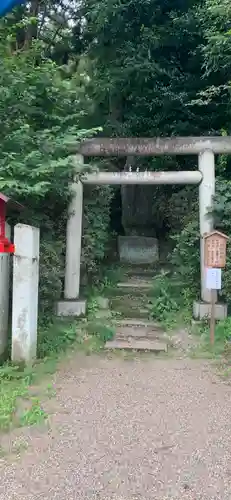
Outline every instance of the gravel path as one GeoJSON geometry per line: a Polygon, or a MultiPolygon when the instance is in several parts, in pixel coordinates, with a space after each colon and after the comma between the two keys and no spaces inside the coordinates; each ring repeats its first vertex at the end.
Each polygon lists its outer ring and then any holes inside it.
{"type": "Polygon", "coordinates": [[[33,429],[23,431],[29,443],[28,449],[12,462],[2,459],[0,467],[0,500],[19,500],[108,500],[231,500],[231,388],[216,377],[208,363],[203,361],[152,358],[133,361],[126,361],[120,358],[104,359],[95,356],[84,359],[79,367],[78,357],[62,368],[56,377],[57,397],[50,402],[53,413],[50,419],[50,429],[33,429]]]}

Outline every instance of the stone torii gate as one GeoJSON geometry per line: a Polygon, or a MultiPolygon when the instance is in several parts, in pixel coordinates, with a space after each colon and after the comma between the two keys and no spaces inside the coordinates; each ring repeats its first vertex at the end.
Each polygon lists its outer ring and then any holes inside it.
{"type": "MultiPolygon", "coordinates": [[[[150,172],[146,176],[135,172],[128,175],[124,172],[119,173],[103,172],[86,174],[79,182],[73,182],[73,196],[69,211],[69,218],[67,224],[66,257],[64,299],[57,303],[57,314],[61,316],[78,316],[85,313],[87,303],[79,298],[80,280],[80,270],[82,227],[83,195],[83,184],[150,184],[154,185],[163,184],[199,184],[199,213],[201,245],[200,250],[201,285],[201,301],[194,303],[193,313],[195,318],[202,318],[210,314],[211,304],[211,292],[206,289],[205,282],[204,250],[203,236],[214,228],[212,215],[208,213],[208,208],[212,206],[213,198],[215,191],[215,154],[231,154],[231,137],[216,137],[144,138],[111,138],[98,138],[85,141],[79,148],[75,145],[75,151],[78,156],[78,162],[84,163],[84,157],[99,156],[146,156],[169,155],[198,155],[198,171],[150,172]]],[[[215,309],[216,319],[223,318],[227,315],[227,307],[223,304],[216,303],[215,309]]]]}

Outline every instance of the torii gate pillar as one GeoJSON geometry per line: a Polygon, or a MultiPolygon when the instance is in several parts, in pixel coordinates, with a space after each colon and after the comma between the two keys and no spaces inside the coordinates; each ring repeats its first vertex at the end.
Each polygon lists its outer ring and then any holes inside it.
{"type": "MultiPolygon", "coordinates": [[[[205,260],[204,251],[204,241],[203,237],[205,233],[211,232],[213,228],[213,217],[211,210],[215,193],[215,157],[213,151],[208,149],[200,153],[198,157],[198,166],[202,176],[202,181],[199,186],[199,211],[200,233],[200,259],[201,281],[201,301],[195,301],[193,307],[193,315],[195,319],[202,319],[211,315],[211,291],[206,288],[206,270],[204,260],[205,260]]],[[[216,301],[215,310],[215,315],[216,319],[224,319],[227,315],[227,308],[226,304],[218,303],[216,301]]]]}
{"type": "MultiPolygon", "coordinates": [[[[57,304],[57,315],[72,317],[84,315],[86,312],[86,301],[79,298],[80,284],[81,253],[82,239],[83,200],[83,183],[74,179],[72,186],[72,197],[68,211],[68,218],[66,232],[66,253],[65,272],[64,295],[64,300],[60,300],[57,304]]],[[[75,162],[78,164],[84,163],[84,157],[81,155],[75,155],[75,162]]]]}

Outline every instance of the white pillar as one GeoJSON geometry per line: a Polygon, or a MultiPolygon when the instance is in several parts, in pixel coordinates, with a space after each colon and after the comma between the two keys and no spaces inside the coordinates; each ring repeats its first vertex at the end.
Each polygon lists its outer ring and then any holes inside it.
{"type": "Polygon", "coordinates": [[[215,164],[214,153],[210,150],[206,150],[199,154],[199,170],[201,171],[203,178],[201,183],[199,187],[199,209],[200,231],[200,255],[201,277],[201,300],[207,302],[211,302],[211,295],[210,291],[206,289],[205,282],[204,250],[204,246],[203,235],[209,232],[213,229],[213,219],[212,215],[208,213],[208,209],[212,207],[213,202],[213,198],[215,194],[215,164]]]}
{"type": "MultiPolygon", "coordinates": [[[[65,277],[64,298],[67,299],[77,300],[79,296],[80,282],[80,269],[81,255],[82,233],[82,224],[83,202],[83,184],[79,181],[73,183],[71,188],[73,196],[68,211],[68,215],[69,215],[67,223],[66,240],[66,258],[65,277]]],[[[77,163],[83,163],[84,159],[82,155],[78,155],[76,159],[77,163]]]]}
{"type": "Polygon", "coordinates": [[[13,292],[12,315],[12,351],[11,358],[13,362],[24,362],[28,364],[32,362],[36,357],[37,347],[37,330],[38,308],[38,293],[39,271],[39,229],[28,225],[20,224],[16,224],[14,232],[15,253],[13,260],[13,292]]]}
{"type": "MultiPolygon", "coordinates": [[[[4,355],[7,348],[8,338],[8,330],[9,308],[9,286],[10,254],[4,253],[0,253],[0,356],[4,355]]],[[[6,235],[10,240],[11,234],[11,230],[10,226],[6,223],[6,235]]]]}

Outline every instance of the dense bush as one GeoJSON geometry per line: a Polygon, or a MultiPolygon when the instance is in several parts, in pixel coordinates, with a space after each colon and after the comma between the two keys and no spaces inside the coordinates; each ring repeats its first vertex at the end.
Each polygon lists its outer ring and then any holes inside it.
{"type": "MultiPolygon", "coordinates": [[[[44,36],[53,33],[54,21],[53,8],[66,15],[60,2],[55,0],[44,12],[44,2],[38,2],[39,18],[31,20],[36,30],[30,30],[27,8],[22,6],[6,19],[0,21],[0,109],[1,129],[0,152],[0,189],[24,203],[27,208],[21,217],[22,221],[41,226],[40,307],[44,314],[52,310],[53,302],[59,297],[63,284],[67,207],[70,197],[69,184],[73,174],[73,158],[67,156],[67,146],[70,141],[79,141],[93,134],[95,126],[104,126],[104,135],[145,136],[200,135],[230,133],[230,22],[230,2],[226,0],[184,0],[155,1],[127,0],[119,2],[83,0],[80,5],[74,4],[71,8],[72,25],[65,23],[58,27],[58,36],[45,46],[44,36]]],[[[199,291],[200,281],[198,208],[194,190],[187,188],[157,187],[153,202],[153,218],[159,232],[170,231],[175,248],[171,256],[171,263],[181,286],[190,288],[195,297],[199,291]]],[[[109,235],[108,230],[112,190],[108,187],[85,188],[84,199],[83,245],[82,266],[87,278],[94,276],[105,253],[109,235]]],[[[229,202],[231,167],[225,158],[216,172],[222,176],[217,185],[216,226],[231,235],[229,202]]],[[[195,168],[194,159],[162,157],[149,160],[137,160],[140,169],[174,170],[195,168]]],[[[224,272],[223,291],[226,300],[231,301],[231,258],[228,250],[227,268],[224,272]]],[[[122,169],[126,160],[123,158],[113,164],[122,169]]]]}
{"type": "Polygon", "coordinates": [[[188,222],[182,230],[172,236],[175,244],[175,247],[171,256],[170,259],[176,277],[181,286],[190,290],[195,299],[198,295],[200,290],[200,238],[198,216],[193,220],[188,222]]]}
{"type": "MultiPolygon", "coordinates": [[[[223,179],[219,179],[216,184],[216,196],[214,202],[214,213],[216,228],[227,235],[231,238],[231,182],[223,179]]],[[[225,269],[222,272],[222,296],[231,307],[231,252],[230,243],[228,243],[227,248],[227,260],[225,269]]]]}
{"type": "Polygon", "coordinates": [[[113,189],[109,186],[86,186],[84,190],[84,207],[83,230],[82,267],[84,271],[84,274],[92,277],[96,275],[100,263],[104,258],[109,239],[110,208],[113,189]]]}
{"type": "MultiPolygon", "coordinates": [[[[63,285],[67,208],[71,195],[69,186],[75,169],[81,176],[82,170],[81,164],[73,167],[73,157],[68,156],[68,143],[81,140],[92,135],[95,131],[83,128],[84,110],[87,100],[82,101],[82,91],[77,85],[77,77],[63,79],[58,66],[53,62],[42,57],[40,47],[35,46],[27,50],[14,53],[8,52],[8,46],[4,46],[4,40],[0,40],[2,56],[0,62],[0,110],[1,130],[0,153],[0,189],[24,204],[25,209],[20,216],[12,216],[10,220],[12,224],[20,221],[41,227],[40,280],[40,315],[52,315],[54,301],[59,298],[63,285]]],[[[86,267],[90,269],[95,266],[95,262],[103,256],[109,214],[110,190],[97,188],[94,193],[94,209],[91,204],[92,196],[86,199],[84,243],[84,260],[86,267]]]]}
{"type": "MultiPolygon", "coordinates": [[[[175,247],[170,259],[176,274],[179,282],[182,283],[182,287],[188,288],[193,293],[194,297],[199,294],[200,286],[200,243],[199,224],[198,207],[196,203],[194,210],[185,218],[183,218],[184,223],[181,231],[171,235],[175,243],[175,247]]],[[[218,177],[216,184],[216,195],[214,201],[213,211],[215,228],[231,237],[231,182],[218,177]]],[[[230,244],[227,245],[227,261],[225,269],[222,272],[222,296],[227,303],[231,306],[231,251],[230,244]]]]}

